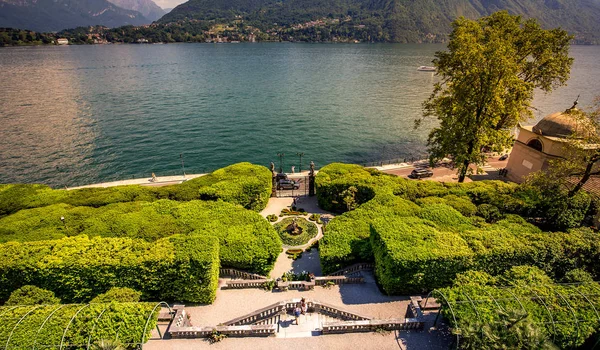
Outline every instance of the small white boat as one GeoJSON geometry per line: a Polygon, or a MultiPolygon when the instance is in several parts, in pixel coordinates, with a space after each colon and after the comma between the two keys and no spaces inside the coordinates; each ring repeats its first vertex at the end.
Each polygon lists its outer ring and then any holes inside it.
{"type": "Polygon", "coordinates": [[[416,69],[419,71],[423,71],[432,72],[436,71],[436,68],[432,66],[421,66],[416,69]]]}

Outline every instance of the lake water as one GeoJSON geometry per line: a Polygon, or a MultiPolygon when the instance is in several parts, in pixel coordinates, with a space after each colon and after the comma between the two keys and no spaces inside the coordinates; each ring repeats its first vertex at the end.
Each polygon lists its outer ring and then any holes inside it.
{"type": "MultiPolygon", "coordinates": [[[[241,160],[266,165],[272,161],[279,165],[278,152],[285,153],[284,170],[289,172],[292,164],[299,168],[298,152],[304,152],[303,169],[312,159],[318,167],[336,161],[360,163],[386,159],[424,156],[427,132],[436,122],[431,121],[418,130],[413,130],[413,120],[421,114],[421,103],[431,94],[434,74],[416,71],[416,67],[430,64],[435,51],[445,49],[442,45],[368,44],[310,44],[266,43],[262,44],[214,44],[125,45],[7,48],[0,49],[0,182],[37,182],[59,187],[129,178],[181,174],[181,153],[188,173],[206,172],[241,160]]],[[[600,46],[574,46],[571,51],[575,60],[569,85],[547,96],[538,94],[534,102],[537,118],[569,107],[579,93],[582,106],[591,104],[593,97],[600,94],[600,46]]]]}

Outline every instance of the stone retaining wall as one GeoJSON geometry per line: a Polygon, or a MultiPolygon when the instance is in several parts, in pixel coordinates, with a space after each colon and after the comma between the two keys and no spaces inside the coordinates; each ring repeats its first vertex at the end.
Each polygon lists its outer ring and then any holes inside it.
{"type": "Polygon", "coordinates": [[[222,277],[227,277],[238,278],[246,280],[265,280],[268,278],[267,277],[252,273],[240,270],[229,268],[223,268],[219,270],[219,276],[222,277]]]}
{"type": "Polygon", "coordinates": [[[407,319],[403,320],[395,319],[389,320],[366,320],[341,322],[323,323],[322,334],[334,334],[360,332],[374,332],[380,330],[392,331],[393,330],[422,330],[424,327],[424,323],[416,319],[407,319]]]}

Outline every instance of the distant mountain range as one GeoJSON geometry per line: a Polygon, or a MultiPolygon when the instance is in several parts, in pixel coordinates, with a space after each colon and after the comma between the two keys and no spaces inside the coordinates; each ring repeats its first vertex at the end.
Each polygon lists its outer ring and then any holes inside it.
{"type": "MultiPolygon", "coordinates": [[[[157,21],[151,27],[123,28],[116,30],[90,29],[110,42],[190,42],[263,41],[412,42],[447,42],[451,22],[459,16],[475,19],[504,9],[510,13],[535,18],[546,28],[562,27],[576,36],[576,43],[600,44],[600,0],[353,0],[190,0],[176,7],[170,12],[161,9],[151,0],[0,0],[0,26],[41,31],[59,31],[67,28],[86,27],[97,25],[112,28],[127,25],[137,26],[157,21]]],[[[71,32],[71,42],[80,40],[73,33],[81,33],[81,29],[71,32]]]]}
{"type": "Polygon", "coordinates": [[[117,27],[127,25],[137,25],[148,24],[162,16],[165,12],[151,0],[103,0],[0,0],[0,27],[27,29],[42,32],[49,32],[84,26],[101,25],[108,27],[117,27]]]}
{"type": "Polygon", "coordinates": [[[227,22],[238,20],[265,30],[275,26],[291,26],[316,20],[320,18],[351,18],[353,25],[362,25],[380,38],[387,38],[386,41],[399,42],[442,41],[450,31],[450,23],[457,17],[477,18],[488,15],[499,10],[507,10],[511,13],[536,18],[546,28],[561,27],[576,35],[579,41],[591,41],[597,43],[600,36],[600,0],[404,0],[209,0],[191,0],[178,6],[159,20],[160,24],[193,20],[227,22]]]}
{"type": "Polygon", "coordinates": [[[140,12],[145,18],[152,22],[157,20],[167,13],[167,12],[154,3],[152,0],[107,0],[112,3],[122,8],[126,9],[140,12]]]}

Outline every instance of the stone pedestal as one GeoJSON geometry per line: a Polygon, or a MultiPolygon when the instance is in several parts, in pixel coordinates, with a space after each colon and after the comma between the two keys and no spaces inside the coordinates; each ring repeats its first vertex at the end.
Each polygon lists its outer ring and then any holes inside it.
{"type": "Polygon", "coordinates": [[[314,196],[316,192],[315,191],[315,177],[314,173],[310,175],[309,176],[309,196],[314,196]]]}

